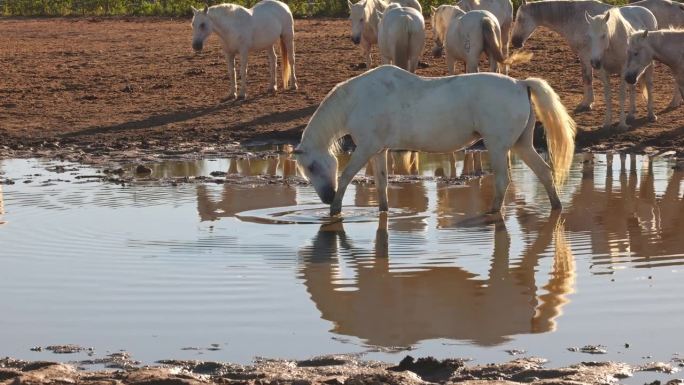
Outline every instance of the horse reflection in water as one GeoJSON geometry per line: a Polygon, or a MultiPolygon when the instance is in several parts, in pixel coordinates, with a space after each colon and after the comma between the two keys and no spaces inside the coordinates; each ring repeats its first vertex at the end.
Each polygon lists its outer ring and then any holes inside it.
{"type": "MultiPolygon", "coordinates": [[[[282,206],[296,205],[296,188],[281,184],[256,184],[240,185],[224,184],[219,199],[211,194],[212,189],[205,185],[197,185],[197,196],[198,212],[202,221],[214,221],[224,217],[232,217],[237,213],[243,211],[282,206]]],[[[228,168],[228,174],[246,177],[257,175],[279,175],[285,177],[296,175],[296,163],[286,155],[280,155],[276,158],[258,159],[232,159],[228,168]]]]}
{"type": "Polygon", "coordinates": [[[573,256],[567,244],[557,213],[539,225],[536,241],[528,246],[520,262],[512,267],[509,263],[511,238],[503,221],[483,222],[480,231],[487,232],[493,227],[494,244],[488,277],[482,278],[460,267],[421,266],[416,272],[393,271],[390,265],[389,238],[386,213],[381,213],[372,252],[355,247],[352,240],[347,237],[341,222],[322,226],[310,245],[300,250],[302,260],[301,277],[323,318],[332,322],[336,333],[358,337],[373,345],[386,346],[408,346],[425,339],[444,338],[467,340],[486,346],[505,343],[511,335],[523,333],[538,333],[555,330],[555,322],[574,287],[575,271],[573,256]],[[555,239],[554,264],[543,294],[538,293],[535,273],[539,256],[555,239]],[[338,282],[338,273],[343,262],[347,264],[355,273],[354,291],[346,291],[338,282]]]}
{"type": "Polygon", "coordinates": [[[662,195],[656,196],[656,180],[651,159],[645,158],[640,171],[638,169],[635,155],[630,156],[630,165],[627,171],[627,155],[620,155],[619,175],[615,178],[613,172],[613,155],[609,154],[606,159],[608,165],[603,181],[596,179],[594,156],[588,155],[583,163],[582,178],[570,204],[570,208],[566,214],[566,229],[572,232],[586,232],[590,237],[592,251],[598,264],[607,264],[620,261],[612,259],[628,256],[634,257],[633,262],[637,263],[665,265],[672,264],[682,264],[681,258],[670,257],[681,254],[684,243],[680,226],[681,220],[684,216],[684,197],[680,197],[680,190],[684,174],[681,170],[673,170],[668,177],[667,185],[662,195]]]}
{"type": "Polygon", "coordinates": [[[3,220],[3,216],[5,212],[4,209],[3,187],[1,184],[0,186],[0,226],[1,226],[7,223],[3,220]]]}

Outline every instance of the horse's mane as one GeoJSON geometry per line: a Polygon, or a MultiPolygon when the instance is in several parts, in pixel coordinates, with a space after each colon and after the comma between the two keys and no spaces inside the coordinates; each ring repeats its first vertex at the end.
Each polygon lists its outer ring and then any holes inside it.
{"type": "Polygon", "coordinates": [[[238,4],[226,3],[222,3],[224,4],[220,4],[209,7],[209,11],[213,11],[213,13],[224,14],[229,14],[239,10],[244,10],[248,9],[238,4]]]}
{"type": "Polygon", "coordinates": [[[319,107],[314,113],[306,127],[302,135],[302,144],[306,140],[314,143],[316,147],[323,148],[327,147],[333,154],[338,154],[343,152],[344,135],[347,133],[344,131],[346,112],[342,109],[349,103],[345,103],[346,96],[348,95],[347,88],[350,81],[355,78],[352,78],[335,86],[322,101],[319,107]]]}
{"type": "Polygon", "coordinates": [[[571,20],[575,17],[584,17],[585,7],[588,4],[599,6],[604,5],[608,5],[595,0],[551,0],[547,1],[538,1],[527,3],[526,7],[529,11],[531,16],[536,20],[553,24],[566,21],[571,20]]]}

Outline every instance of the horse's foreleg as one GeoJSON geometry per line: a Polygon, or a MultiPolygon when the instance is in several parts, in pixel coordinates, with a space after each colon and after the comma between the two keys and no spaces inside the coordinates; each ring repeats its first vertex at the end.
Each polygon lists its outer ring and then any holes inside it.
{"type": "Polygon", "coordinates": [[[479,67],[478,69],[479,61],[479,57],[478,57],[474,59],[469,58],[466,62],[466,73],[475,73],[479,72],[479,67]]]}
{"type": "Polygon", "coordinates": [[[446,62],[449,75],[454,75],[455,73],[455,61],[454,57],[447,52],[446,55],[446,62]]]}
{"type": "Polygon", "coordinates": [[[604,99],[606,111],[605,111],[603,127],[605,128],[609,128],[611,124],[612,120],[612,111],[611,88],[609,74],[604,70],[600,70],[603,84],[604,92],[604,99]]]}
{"type": "MultiPolygon", "coordinates": [[[[626,122],[625,105],[626,93],[626,89],[627,83],[622,79],[620,79],[619,84],[619,122],[617,128],[621,130],[625,130],[630,129],[626,122]]],[[[634,86],[630,85],[630,89],[634,86]]]]}
{"type": "Polygon", "coordinates": [[[237,78],[236,80],[235,63],[235,54],[225,54],[227,64],[229,79],[229,86],[228,97],[233,99],[237,98],[236,90],[237,84],[236,85],[237,78]]]}
{"type": "MultiPolygon", "coordinates": [[[[499,65],[497,61],[495,60],[494,56],[490,54],[489,56],[490,72],[495,73],[499,72],[499,65]]],[[[504,68],[507,68],[507,66],[504,66],[504,68]]]]}
{"type": "Polygon", "coordinates": [[[246,99],[247,74],[247,70],[248,52],[246,51],[240,52],[240,89],[238,94],[241,99],[246,99]]]}
{"type": "MultiPolygon", "coordinates": [[[[630,100],[629,101],[629,111],[627,115],[627,118],[630,122],[635,120],[636,118],[636,99],[637,89],[638,91],[637,85],[626,85],[629,89],[630,100]]],[[[623,81],[623,79],[620,80],[623,81]]]]}
{"type": "Polygon", "coordinates": [[[372,158],[375,174],[374,174],[376,185],[376,189],[378,197],[379,211],[388,211],[388,204],[387,187],[388,183],[387,160],[387,150],[383,150],[372,158]]]}
{"type": "Polygon", "coordinates": [[[277,59],[275,50],[275,46],[271,46],[270,48],[266,50],[268,58],[270,75],[269,89],[274,95],[277,90],[277,82],[276,78],[277,68],[277,59]]]}
{"type": "Polygon", "coordinates": [[[593,109],[593,103],[594,99],[592,81],[593,81],[592,74],[592,68],[590,64],[589,60],[581,60],[581,69],[583,88],[583,99],[580,103],[576,108],[576,111],[585,111],[593,109]]]}
{"type": "Polygon", "coordinates": [[[370,69],[372,64],[371,49],[371,43],[367,41],[364,39],[362,39],[361,44],[362,51],[365,59],[367,69],[370,69]]]}
{"type": "Polygon", "coordinates": [[[653,122],[657,121],[657,117],[654,112],[653,104],[654,104],[653,84],[654,64],[651,64],[646,70],[644,76],[644,80],[646,84],[647,98],[647,114],[649,122],[653,122]]]}
{"type": "MultiPolygon", "coordinates": [[[[684,95],[684,81],[679,81],[677,75],[673,70],[672,74],[674,78],[674,90],[672,99],[669,105],[669,108],[677,108],[682,104],[684,95]]],[[[680,73],[680,77],[682,76],[680,73]]]]}
{"type": "MultiPolygon", "coordinates": [[[[509,44],[511,35],[511,31],[512,21],[505,23],[501,26],[501,33],[502,49],[505,58],[509,58],[509,44]]],[[[509,71],[509,66],[504,64],[503,71],[504,75],[508,75],[509,71]]]]}
{"type": "Polygon", "coordinates": [[[356,174],[367,164],[374,152],[363,148],[357,147],[355,151],[353,152],[349,162],[338,179],[338,187],[330,208],[330,214],[331,216],[339,214],[341,211],[343,197],[348,186],[351,182],[356,174]]]}

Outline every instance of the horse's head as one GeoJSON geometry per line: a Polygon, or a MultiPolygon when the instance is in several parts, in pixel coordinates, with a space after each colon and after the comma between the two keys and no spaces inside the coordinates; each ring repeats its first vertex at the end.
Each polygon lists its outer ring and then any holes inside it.
{"type": "Polygon", "coordinates": [[[524,44],[537,27],[537,21],[530,13],[530,6],[523,0],[517,11],[511,41],[512,48],[522,48],[524,44]]]}
{"type": "Polygon", "coordinates": [[[213,27],[212,22],[208,15],[208,7],[205,6],[204,10],[199,10],[193,7],[192,6],[193,16],[192,22],[191,24],[193,29],[192,48],[198,52],[202,50],[204,42],[212,32],[213,27]]]}
{"type": "Polygon", "coordinates": [[[365,24],[369,22],[372,15],[372,11],[368,6],[368,2],[373,0],[362,0],[355,4],[348,0],[347,0],[350,11],[350,17],[352,30],[351,33],[351,39],[354,44],[358,44],[360,43],[365,24]]]}
{"type": "Polygon", "coordinates": [[[648,65],[652,63],[654,53],[652,47],[647,43],[648,30],[632,33],[628,41],[628,57],[624,72],[624,80],[630,84],[636,84],[638,78],[648,65]]]}
{"type": "Polygon", "coordinates": [[[585,18],[588,24],[587,36],[588,36],[590,48],[590,58],[591,66],[595,69],[601,69],[604,53],[607,49],[609,45],[609,34],[608,21],[610,20],[611,14],[610,10],[605,13],[594,16],[585,11],[585,18]]]}
{"type": "Polygon", "coordinates": [[[299,167],[304,176],[310,181],[322,202],[326,204],[332,203],[337,189],[337,171],[338,163],[336,157],[327,149],[322,150],[316,149],[304,149],[300,144],[294,152],[299,167]]]}

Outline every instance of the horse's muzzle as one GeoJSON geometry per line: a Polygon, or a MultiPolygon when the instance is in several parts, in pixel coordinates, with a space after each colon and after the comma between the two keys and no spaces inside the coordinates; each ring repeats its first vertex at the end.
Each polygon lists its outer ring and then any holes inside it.
{"type": "Polygon", "coordinates": [[[353,43],[357,45],[360,44],[361,39],[360,37],[352,36],[351,39],[353,43]]]}
{"type": "Polygon", "coordinates": [[[600,59],[591,59],[590,63],[593,69],[600,70],[602,66],[602,63],[600,59]]]}
{"type": "Polygon", "coordinates": [[[523,42],[522,38],[521,38],[514,36],[511,41],[511,43],[512,47],[518,49],[522,48],[524,43],[523,42]]]}
{"type": "Polygon", "coordinates": [[[436,45],[432,50],[433,57],[435,58],[439,58],[441,57],[443,52],[443,48],[442,46],[438,46],[436,45]]]}
{"type": "Polygon", "coordinates": [[[333,201],[335,197],[336,192],[335,191],[331,186],[325,186],[318,194],[321,200],[324,204],[331,204],[333,201]]]}
{"type": "Polygon", "coordinates": [[[192,43],[192,47],[194,51],[198,52],[202,51],[203,47],[203,43],[199,41],[195,41],[192,43]]]}
{"type": "Polygon", "coordinates": [[[637,75],[633,73],[629,73],[624,76],[624,80],[629,84],[633,85],[637,83],[637,75]]]}

